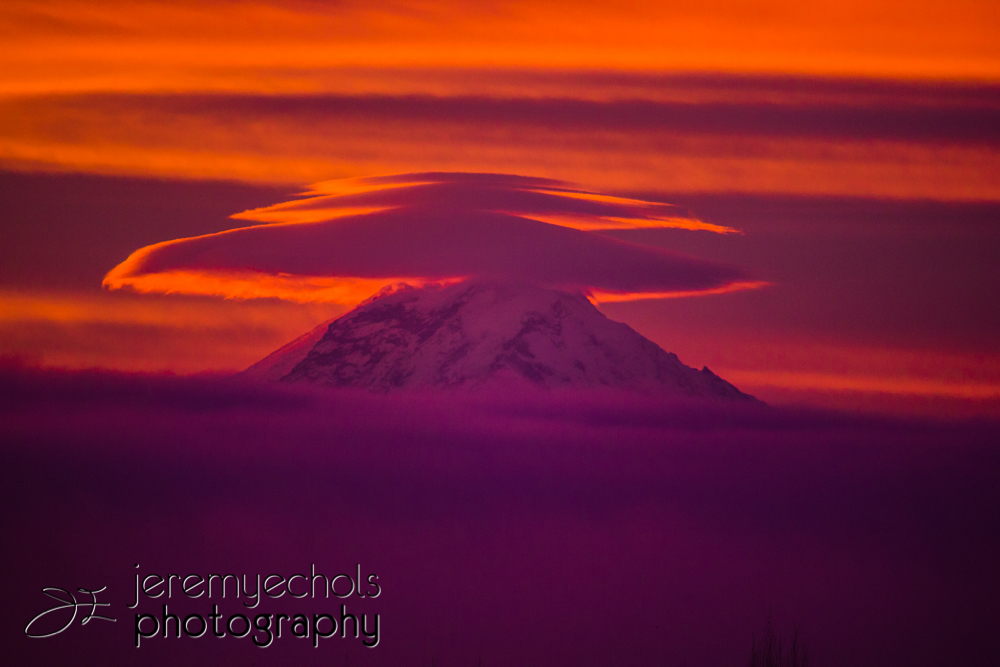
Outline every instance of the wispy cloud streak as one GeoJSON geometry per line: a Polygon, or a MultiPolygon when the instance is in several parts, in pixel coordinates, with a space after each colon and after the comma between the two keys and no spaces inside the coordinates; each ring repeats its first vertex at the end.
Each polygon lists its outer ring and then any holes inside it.
{"type": "Polygon", "coordinates": [[[546,179],[486,174],[416,174],[317,184],[303,201],[242,213],[240,217],[282,221],[197,237],[168,241],[140,249],[106,275],[105,287],[150,292],[209,294],[237,298],[276,297],[296,301],[326,301],[356,304],[384,285],[402,281],[416,283],[460,280],[474,276],[500,277],[598,293],[643,296],[691,295],[749,283],[738,269],[652,247],[617,240],[582,229],[623,226],[678,226],[724,233],[736,230],[697,221],[662,203],[601,196],[546,179]],[[359,207],[376,212],[353,214],[359,207]],[[317,212],[325,219],[308,221],[317,212]],[[352,213],[339,216],[338,206],[352,213]]]}
{"type": "Polygon", "coordinates": [[[1000,164],[1000,96],[987,87],[836,85],[803,80],[798,87],[769,80],[740,79],[724,94],[718,85],[674,91],[684,99],[587,99],[586,86],[571,92],[580,97],[536,98],[528,91],[507,91],[512,97],[453,95],[243,95],[65,96],[0,99],[0,162],[21,169],[67,170],[163,177],[231,179],[299,185],[337,177],[428,171],[530,173],[606,191],[668,191],[826,194],[925,199],[1000,200],[995,174],[1000,164]]]}

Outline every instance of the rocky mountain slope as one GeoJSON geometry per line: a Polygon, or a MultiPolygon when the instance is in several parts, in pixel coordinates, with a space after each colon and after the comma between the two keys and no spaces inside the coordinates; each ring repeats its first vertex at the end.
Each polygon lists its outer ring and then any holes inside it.
{"type": "Polygon", "coordinates": [[[471,281],[443,288],[400,285],[385,289],[350,312],[295,340],[245,371],[246,376],[289,382],[304,382],[341,387],[360,387],[379,392],[407,389],[485,388],[501,383],[521,383],[548,388],[626,388],[648,393],[744,400],[755,400],[705,368],[698,372],[624,324],[609,320],[582,295],[523,284],[471,281]]]}

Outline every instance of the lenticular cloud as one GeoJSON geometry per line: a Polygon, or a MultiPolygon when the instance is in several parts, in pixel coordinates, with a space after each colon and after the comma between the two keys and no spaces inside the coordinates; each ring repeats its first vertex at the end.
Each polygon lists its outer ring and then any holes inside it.
{"type": "Polygon", "coordinates": [[[139,249],[104,278],[105,287],[150,292],[213,295],[237,298],[274,297],[302,302],[325,301],[354,305],[385,285],[401,281],[416,285],[478,277],[511,278],[559,288],[580,290],[599,301],[715,293],[759,286],[735,268],[647,246],[617,240],[595,232],[602,230],[670,227],[724,234],[738,231],[700,221],[667,204],[602,195],[573,188],[554,180],[490,174],[412,174],[319,183],[298,199],[233,215],[235,219],[253,221],[255,225],[208,235],[168,241],[139,249]]]}

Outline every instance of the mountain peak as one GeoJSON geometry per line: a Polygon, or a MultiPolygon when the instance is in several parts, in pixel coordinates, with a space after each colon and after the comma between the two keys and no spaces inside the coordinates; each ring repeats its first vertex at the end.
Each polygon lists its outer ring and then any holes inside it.
{"type": "Polygon", "coordinates": [[[523,383],[550,389],[627,388],[645,393],[754,400],[708,370],[697,371],[622,323],[609,320],[583,295],[523,283],[476,280],[448,286],[415,288],[403,283],[385,288],[347,314],[310,332],[247,370],[247,375],[291,382],[306,382],[339,387],[360,387],[379,392],[409,389],[481,388],[504,382],[523,383]]]}

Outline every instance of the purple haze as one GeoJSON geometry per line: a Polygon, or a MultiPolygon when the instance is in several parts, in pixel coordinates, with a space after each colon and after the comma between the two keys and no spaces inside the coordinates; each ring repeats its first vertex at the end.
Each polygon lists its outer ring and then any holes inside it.
{"type": "MultiPolygon", "coordinates": [[[[919,422],[741,406],[657,402],[625,394],[379,396],[245,385],[230,381],[41,371],[12,367],[0,372],[0,452],[6,600],[1,613],[5,652],[16,665],[221,664],[296,665],[742,665],[770,609],[781,632],[798,625],[815,665],[987,665],[998,655],[1000,523],[998,428],[994,422],[919,422]],[[309,641],[288,639],[261,650],[245,639],[155,639],[133,648],[134,564],[143,573],[305,573],[312,563],[330,575],[360,567],[378,574],[383,595],[348,610],[381,614],[381,645],[369,650],[353,639],[327,639],[315,650],[309,641]],[[51,640],[27,640],[21,631],[33,615],[48,607],[41,587],[105,586],[117,622],[75,626],[51,640]]],[[[340,610],[332,604],[297,604],[285,598],[261,603],[269,612],[340,610]]],[[[206,612],[207,602],[173,597],[170,612],[206,612]]],[[[159,603],[146,599],[141,609],[159,614],[159,603]]]]}

